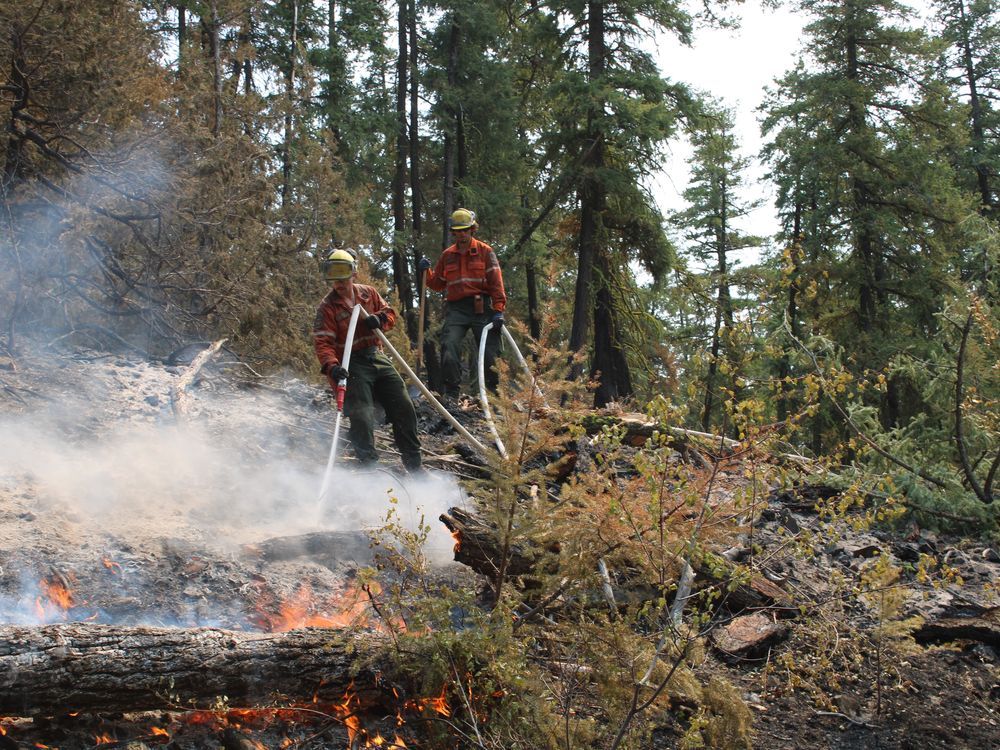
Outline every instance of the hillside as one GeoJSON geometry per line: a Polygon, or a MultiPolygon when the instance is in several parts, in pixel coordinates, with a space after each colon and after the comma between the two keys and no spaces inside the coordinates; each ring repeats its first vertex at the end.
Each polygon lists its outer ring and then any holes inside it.
{"type": "MultiPolygon", "coordinates": [[[[367,474],[337,469],[335,499],[320,510],[316,497],[329,444],[330,402],[322,390],[297,379],[259,378],[224,351],[193,372],[194,349],[166,365],[121,354],[51,347],[3,361],[0,541],[0,657],[11,650],[12,626],[31,629],[114,626],[139,635],[165,627],[187,634],[208,627],[249,634],[289,632],[308,625],[386,634],[366,566],[374,562],[367,535],[393,507],[410,529],[421,511],[432,525],[424,548],[431,562],[427,578],[490,606],[488,578],[451,561],[453,539],[436,517],[454,508],[475,515],[481,508],[449,471],[482,472],[457,454],[455,437],[422,401],[419,408],[430,475],[417,479],[403,475],[388,455],[385,467],[367,474]],[[325,535],[309,549],[291,549],[311,534],[325,535]]],[[[1000,743],[1000,646],[995,583],[1000,575],[1000,555],[986,543],[948,539],[911,526],[901,531],[851,530],[851,513],[823,522],[803,494],[773,492],[757,501],[752,524],[710,544],[785,592],[789,599],[739,610],[725,600],[706,609],[692,601],[685,616],[701,616],[689,677],[705,687],[720,677],[736,689],[726,694],[753,717],[749,734],[701,735],[713,746],[737,746],[748,738],[758,748],[986,748],[1000,743]],[[881,590],[898,592],[892,603],[872,600],[873,563],[880,558],[896,564],[900,581],[881,590]],[[965,617],[966,631],[934,630],[965,617]],[[741,651],[763,629],[774,626],[767,638],[741,651]]],[[[374,746],[377,731],[410,747],[490,747],[488,711],[480,744],[459,738],[467,720],[453,693],[443,735],[417,713],[399,728],[385,722],[377,701],[358,715],[363,730],[350,725],[355,713],[325,706],[290,696],[241,705],[220,696],[214,711],[189,711],[167,698],[154,714],[119,710],[76,714],[73,686],[56,684],[25,701],[42,707],[3,719],[0,747],[208,747],[344,747],[350,734],[358,747],[374,746]],[[313,704],[315,714],[291,711],[313,704]]],[[[669,691],[672,700],[652,713],[646,747],[675,747],[695,716],[734,715],[730,710],[701,713],[714,699],[669,691]]],[[[547,689],[563,696],[580,679],[537,640],[554,617],[562,634],[573,631],[565,610],[551,605],[533,636],[509,644],[534,652],[535,668],[560,683],[547,689]]],[[[609,552],[611,594],[622,624],[643,588],[609,552]]],[[[714,467],[712,494],[721,505],[746,483],[748,464],[732,456],[714,467]]],[[[574,721],[619,722],[582,697],[594,689],[581,687],[574,721]]],[[[594,455],[581,440],[573,473],[593,471],[594,455]]],[[[523,571],[512,583],[514,597],[532,600],[523,571]]],[[[24,662],[0,678],[6,692],[16,688],[24,662]]],[[[484,427],[469,404],[461,419],[481,436],[484,427]]],[[[380,566],[374,577],[393,587],[393,568],[380,566]]],[[[639,637],[653,644],[656,630],[639,637]]],[[[354,684],[357,693],[377,687],[354,684]]]]}

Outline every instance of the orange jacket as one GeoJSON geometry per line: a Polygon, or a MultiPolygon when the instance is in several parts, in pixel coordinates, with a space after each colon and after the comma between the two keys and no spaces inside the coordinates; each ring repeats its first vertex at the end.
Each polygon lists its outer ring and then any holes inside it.
{"type": "Polygon", "coordinates": [[[436,291],[446,291],[446,300],[450,302],[456,301],[479,294],[487,295],[491,298],[494,310],[501,312],[505,309],[506,299],[501,269],[494,250],[487,244],[472,237],[470,246],[467,252],[460,252],[454,244],[445,250],[433,270],[428,270],[426,283],[429,288],[436,291]]]}
{"type": "MultiPolygon", "coordinates": [[[[318,306],[313,330],[314,346],[323,373],[342,362],[353,307],[332,289],[318,306]]],[[[390,330],[395,323],[396,313],[372,286],[360,284],[354,284],[355,302],[361,304],[368,314],[377,315],[382,319],[382,330],[390,330]]],[[[381,350],[382,344],[376,333],[365,325],[363,312],[355,328],[352,353],[373,347],[381,350]]]]}

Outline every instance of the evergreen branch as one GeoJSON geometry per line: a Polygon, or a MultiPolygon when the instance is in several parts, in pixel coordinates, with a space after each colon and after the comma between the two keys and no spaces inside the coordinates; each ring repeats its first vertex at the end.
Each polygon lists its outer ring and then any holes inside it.
{"type": "Polygon", "coordinates": [[[931,484],[943,489],[948,489],[948,483],[934,476],[891,454],[879,445],[865,433],[861,429],[832,394],[834,390],[829,387],[828,381],[816,357],[810,349],[793,334],[787,316],[782,324],[787,334],[796,345],[802,350],[811,361],[816,372],[824,386],[827,395],[835,409],[854,433],[880,456],[931,484]]]}

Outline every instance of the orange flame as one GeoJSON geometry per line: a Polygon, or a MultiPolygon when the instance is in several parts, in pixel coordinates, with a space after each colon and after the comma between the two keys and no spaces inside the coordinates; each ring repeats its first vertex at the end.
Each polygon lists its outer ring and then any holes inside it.
{"type": "Polygon", "coordinates": [[[99,735],[95,735],[95,743],[98,745],[105,744],[109,744],[117,741],[110,736],[106,734],[101,734],[99,735]]]}
{"type": "Polygon", "coordinates": [[[113,572],[117,573],[121,573],[123,567],[118,563],[106,557],[102,559],[102,563],[104,567],[113,572]]]}
{"type": "Polygon", "coordinates": [[[310,587],[306,584],[302,584],[292,598],[279,604],[279,613],[273,615],[261,612],[262,626],[270,632],[282,632],[305,627],[319,627],[340,628],[367,621],[367,602],[363,599],[364,593],[357,589],[350,588],[334,602],[329,603],[332,611],[328,614],[319,614],[310,587]]]}
{"type": "Polygon", "coordinates": [[[446,717],[451,716],[451,710],[446,698],[447,686],[445,685],[438,696],[429,698],[419,698],[406,701],[405,707],[412,710],[421,711],[427,707],[439,714],[446,717]]]}
{"type": "Polygon", "coordinates": [[[170,737],[170,733],[165,729],[159,727],[153,726],[151,729],[151,733],[156,736],[170,737]]]}
{"type": "Polygon", "coordinates": [[[457,554],[461,548],[462,536],[460,530],[455,530],[450,533],[455,542],[453,549],[453,553],[457,554]]]}
{"type": "Polygon", "coordinates": [[[35,611],[39,620],[47,621],[55,617],[65,619],[67,610],[77,605],[72,592],[60,578],[52,577],[39,580],[39,588],[41,593],[35,600],[35,611]]]}

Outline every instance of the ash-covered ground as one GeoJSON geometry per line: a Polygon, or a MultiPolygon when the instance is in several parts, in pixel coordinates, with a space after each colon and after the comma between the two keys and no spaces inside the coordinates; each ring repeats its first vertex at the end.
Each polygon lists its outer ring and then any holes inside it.
{"type": "Polygon", "coordinates": [[[294,378],[254,378],[223,352],[200,369],[189,384],[191,361],[169,364],[87,350],[20,349],[17,358],[0,361],[0,623],[35,624],[68,620],[192,627],[206,625],[240,629],[259,627],[262,608],[308,595],[316,615],[337,605],[355,567],[369,562],[364,543],[346,544],[341,556],[335,548],[321,558],[266,560],[252,554],[252,545],[265,540],[331,531],[364,533],[383,524],[390,509],[411,529],[424,517],[432,528],[424,550],[433,561],[448,566],[454,541],[436,517],[449,507],[463,504],[465,498],[451,475],[431,469],[418,479],[403,473],[384,435],[384,466],[362,473],[350,469],[350,451],[341,443],[326,498],[318,498],[330,451],[334,412],[324,389],[294,378]]]}

